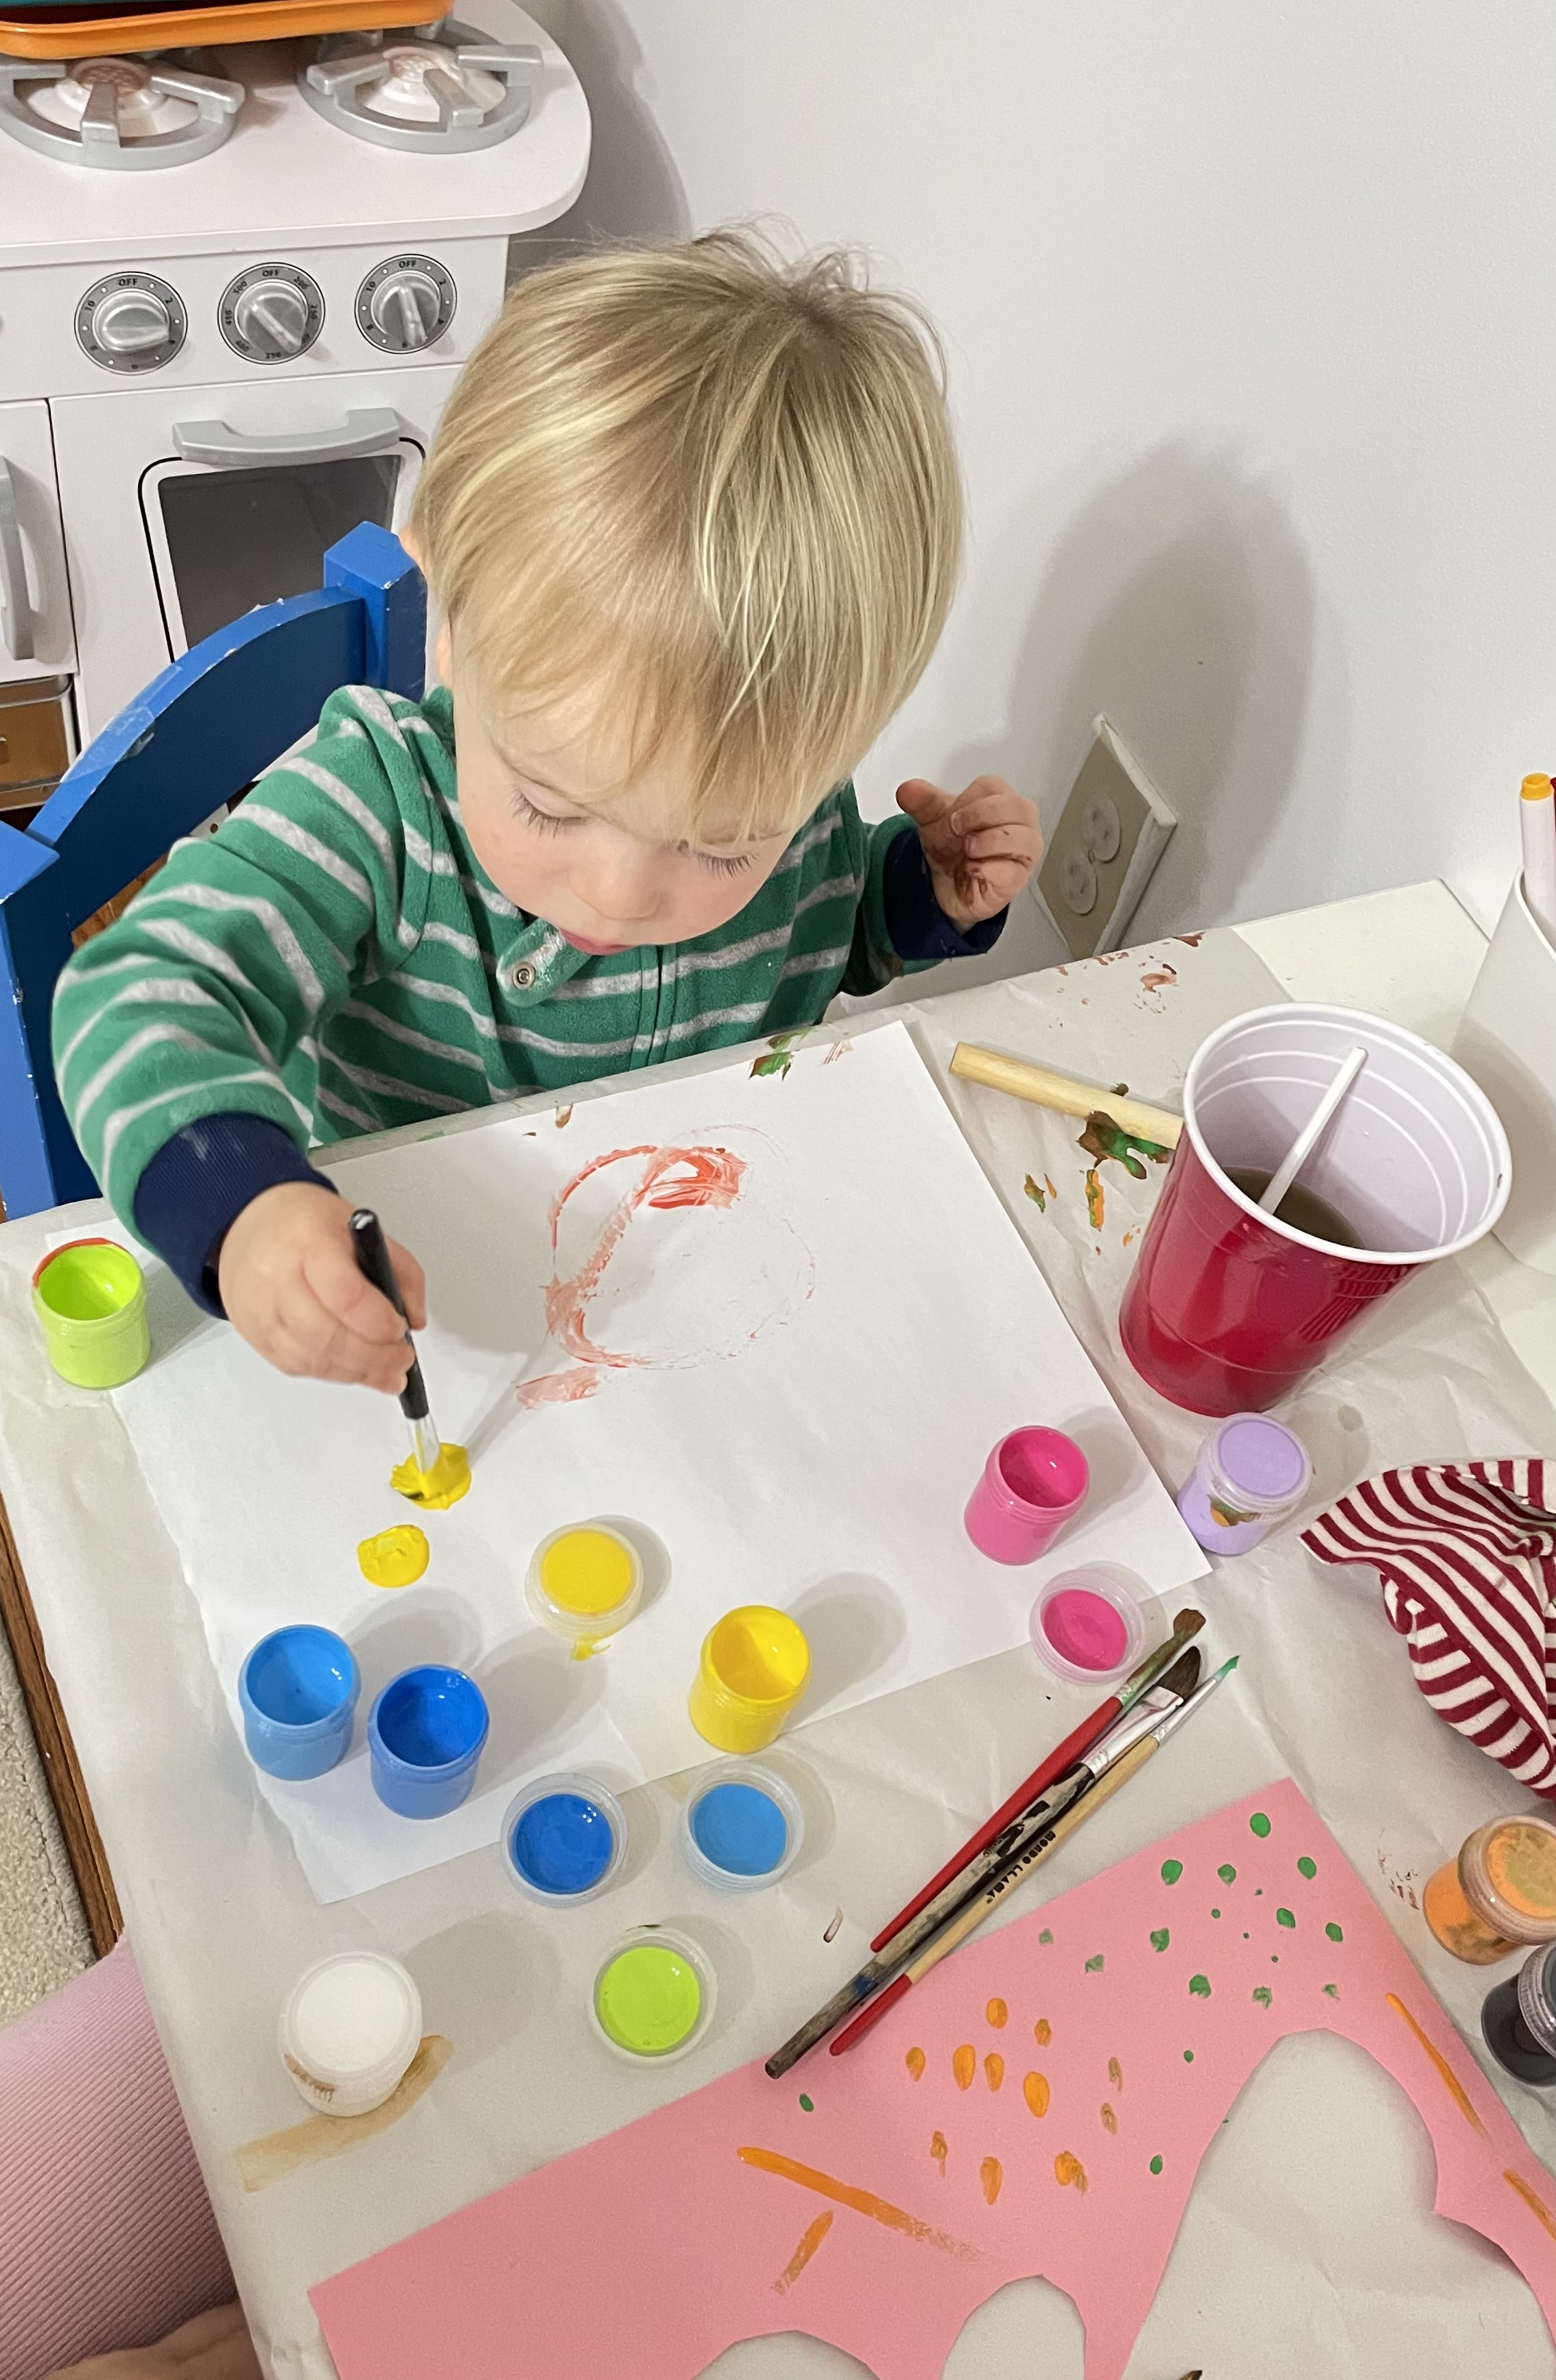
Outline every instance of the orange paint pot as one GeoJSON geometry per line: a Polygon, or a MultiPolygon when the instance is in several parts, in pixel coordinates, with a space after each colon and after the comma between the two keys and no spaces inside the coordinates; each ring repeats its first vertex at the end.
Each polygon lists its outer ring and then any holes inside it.
{"type": "Polygon", "coordinates": [[[698,1674],[688,1697],[688,1714],[703,1739],[728,1754],[749,1755],[766,1748],[776,1739],[804,1694],[811,1658],[804,1633],[787,1614],[770,1607],[746,1606],[725,1614],[711,1629],[702,1644],[698,1674]]]}
{"type": "Polygon", "coordinates": [[[1429,1880],[1423,1897],[1423,1910],[1435,1938],[1453,1955],[1468,1963],[1490,1964],[1511,1956],[1520,1949],[1556,1940],[1556,1823],[1537,1815],[1520,1815],[1490,1821],[1466,1839],[1456,1860],[1446,1864],[1429,1880]]]}

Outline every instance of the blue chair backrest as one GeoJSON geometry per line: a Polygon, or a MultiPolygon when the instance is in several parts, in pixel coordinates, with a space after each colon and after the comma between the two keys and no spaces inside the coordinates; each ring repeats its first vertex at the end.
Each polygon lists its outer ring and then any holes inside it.
{"type": "Polygon", "coordinates": [[[422,691],[426,624],[425,589],[419,574],[392,533],[363,524],[325,553],[322,589],[258,608],[201,641],[156,678],[82,753],[24,832],[0,821],[0,1198],[11,1219],[99,1191],[71,1133],[55,1088],[50,1051],[50,1014],[55,982],[72,950],[72,932],[310,731],[333,690],[365,682],[418,698],[422,691]]]}

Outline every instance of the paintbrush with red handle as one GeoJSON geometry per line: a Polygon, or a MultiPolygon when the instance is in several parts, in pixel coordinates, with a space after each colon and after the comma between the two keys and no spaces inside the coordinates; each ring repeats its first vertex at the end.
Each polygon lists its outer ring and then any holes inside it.
{"type": "Polygon", "coordinates": [[[1187,1609],[1175,1616],[1170,1639],[1133,1670],[1117,1692],[1103,1702],[1018,1786],[1003,1803],[871,1941],[870,1949],[879,1952],[1015,1818],[1089,1750],[1111,1726],[1155,1684],[1205,1623],[1202,1613],[1187,1609]]]}

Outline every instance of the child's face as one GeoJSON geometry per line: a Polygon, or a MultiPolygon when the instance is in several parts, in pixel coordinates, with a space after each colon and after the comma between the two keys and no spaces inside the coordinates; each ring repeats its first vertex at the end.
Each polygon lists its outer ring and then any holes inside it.
{"type": "Polygon", "coordinates": [[[496,886],[520,907],[554,926],[570,942],[592,953],[693,940],[722,926],[745,907],[773,869],[791,838],[786,832],[746,844],[709,839],[691,845],[678,832],[677,771],[668,754],[626,778],[608,724],[592,707],[576,703],[527,710],[509,722],[493,720],[456,661],[453,670],[460,813],[475,854],[496,886]]]}

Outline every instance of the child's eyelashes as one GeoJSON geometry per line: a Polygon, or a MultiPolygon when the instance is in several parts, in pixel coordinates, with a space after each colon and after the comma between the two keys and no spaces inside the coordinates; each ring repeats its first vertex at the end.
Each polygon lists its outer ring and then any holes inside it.
{"type": "Polygon", "coordinates": [[[543,835],[559,833],[582,822],[578,816],[565,817],[542,810],[531,802],[517,786],[514,790],[514,802],[518,817],[535,832],[543,835]]]}
{"type": "Polygon", "coordinates": [[[752,865],[749,854],[723,856],[702,851],[694,851],[683,844],[680,849],[683,854],[694,857],[699,866],[710,872],[720,875],[735,875],[747,869],[752,865]]]}
{"type": "MultiPolygon", "coordinates": [[[[586,822],[586,813],[561,815],[541,809],[531,801],[519,786],[513,787],[513,799],[517,816],[532,831],[541,835],[556,835],[586,822]]],[[[701,850],[684,843],[675,846],[678,856],[694,860],[699,867],[712,874],[730,877],[748,869],[752,863],[750,853],[722,855],[701,850]]]]}

